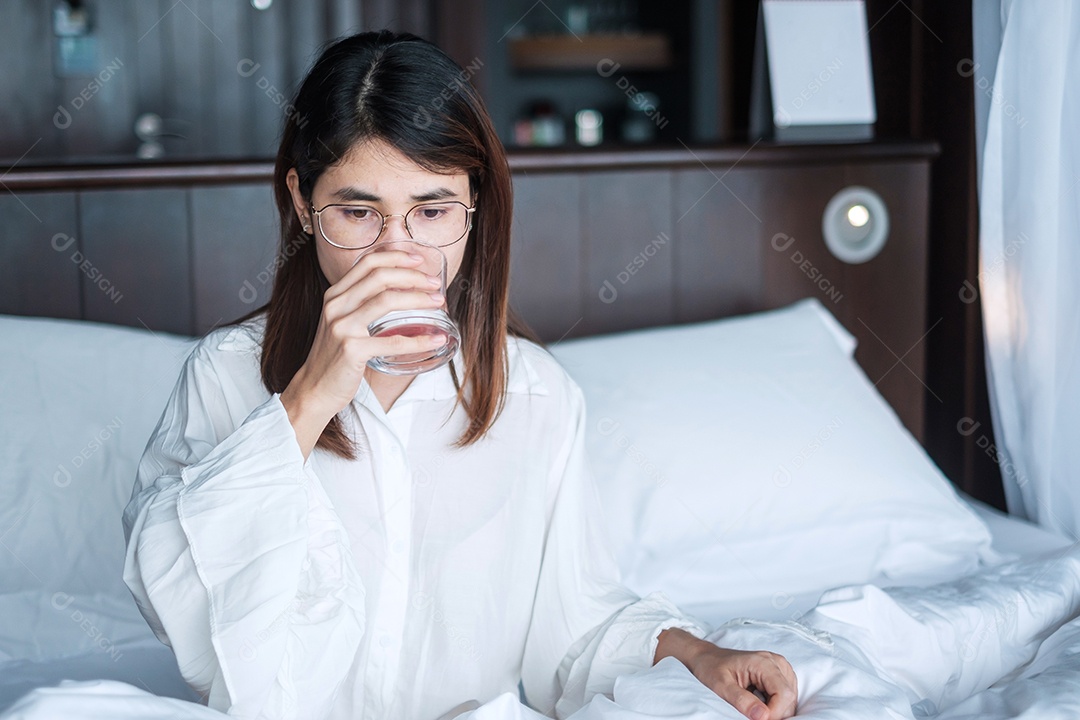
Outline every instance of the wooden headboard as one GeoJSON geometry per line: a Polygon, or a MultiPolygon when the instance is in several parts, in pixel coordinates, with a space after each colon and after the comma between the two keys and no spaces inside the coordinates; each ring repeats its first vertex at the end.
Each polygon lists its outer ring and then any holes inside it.
{"type": "MultiPolygon", "coordinates": [[[[937,151],[933,144],[908,142],[817,146],[759,145],[721,148],[513,153],[515,192],[511,302],[546,341],[652,326],[697,321],[781,306],[804,297],[818,297],[859,340],[857,360],[916,437],[923,439],[924,355],[921,341],[932,328],[926,319],[928,183],[930,163],[937,151]],[[827,202],[838,190],[851,185],[869,186],[884,199],[891,217],[889,239],[880,255],[854,266],[837,260],[825,247],[820,221],[827,202]]],[[[275,261],[276,215],[270,192],[271,162],[256,162],[6,168],[0,205],[0,313],[95,320],[194,336],[249,311],[267,299],[275,261]]]]}

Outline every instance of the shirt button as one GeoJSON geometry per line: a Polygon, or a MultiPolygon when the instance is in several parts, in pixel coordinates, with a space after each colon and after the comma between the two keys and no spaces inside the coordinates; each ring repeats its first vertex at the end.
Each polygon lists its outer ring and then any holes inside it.
{"type": "Polygon", "coordinates": [[[401,540],[396,540],[392,545],[392,550],[396,553],[401,553],[404,549],[404,542],[401,540]]]}
{"type": "Polygon", "coordinates": [[[381,646],[385,648],[391,646],[392,642],[391,638],[385,634],[381,636],[379,641],[381,646]]]}

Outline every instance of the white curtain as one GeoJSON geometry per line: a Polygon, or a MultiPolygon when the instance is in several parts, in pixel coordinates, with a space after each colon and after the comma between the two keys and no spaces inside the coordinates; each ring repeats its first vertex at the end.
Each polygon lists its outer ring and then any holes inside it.
{"type": "Polygon", "coordinates": [[[986,119],[980,164],[980,286],[986,338],[988,376],[996,445],[987,448],[1001,465],[1009,511],[1076,537],[1080,530],[1080,3],[1075,0],[975,0],[976,60],[957,68],[974,76],[977,106],[986,119]],[[996,59],[978,56],[999,44],[996,59]]]}

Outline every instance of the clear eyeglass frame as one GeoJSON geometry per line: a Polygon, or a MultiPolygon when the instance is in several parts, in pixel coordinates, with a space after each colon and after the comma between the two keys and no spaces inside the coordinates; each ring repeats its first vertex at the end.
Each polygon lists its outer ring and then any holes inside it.
{"type": "Polygon", "coordinates": [[[320,236],[328,243],[336,248],[349,250],[364,249],[370,247],[375,244],[385,231],[387,222],[391,217],[401,217],[411,240],[425,241],[415,237],[408,221],[408,217],[416,210],[428,206],[444,206],[450,204],[459,205],[466,209],[467,219],[465,229],[459,237],[452,241],[435,245],[435,247],[446,247],[455,244],[468,235],[472,228],[473,215],[476,209],[475,205],[470,207],[459,201],[446,201],[431,203],[420,203],[412,207],[404,214],[395,214],[385,215],[372,206],[355,203],[330,203],[317,210],[313,205],[308,205],[311,211],[320,236]],[[362,207],[376,213],[381,219],[381,227],[379,232],[371,242],[363,245],[342,245],[331,240],[322,227],[321,214],[327,210],[336,207],[362,207]]]}

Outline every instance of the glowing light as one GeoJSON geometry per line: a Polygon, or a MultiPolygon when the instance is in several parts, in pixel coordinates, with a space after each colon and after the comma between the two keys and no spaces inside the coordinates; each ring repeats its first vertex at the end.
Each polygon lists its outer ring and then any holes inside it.
{"type": "Polygon", "coordinates": [[[861,204],[856,204],[849,208],[846,215],[849,223],[854,227],[863,227],[870,221],[870,214],[867,208],[861,204]]]}

